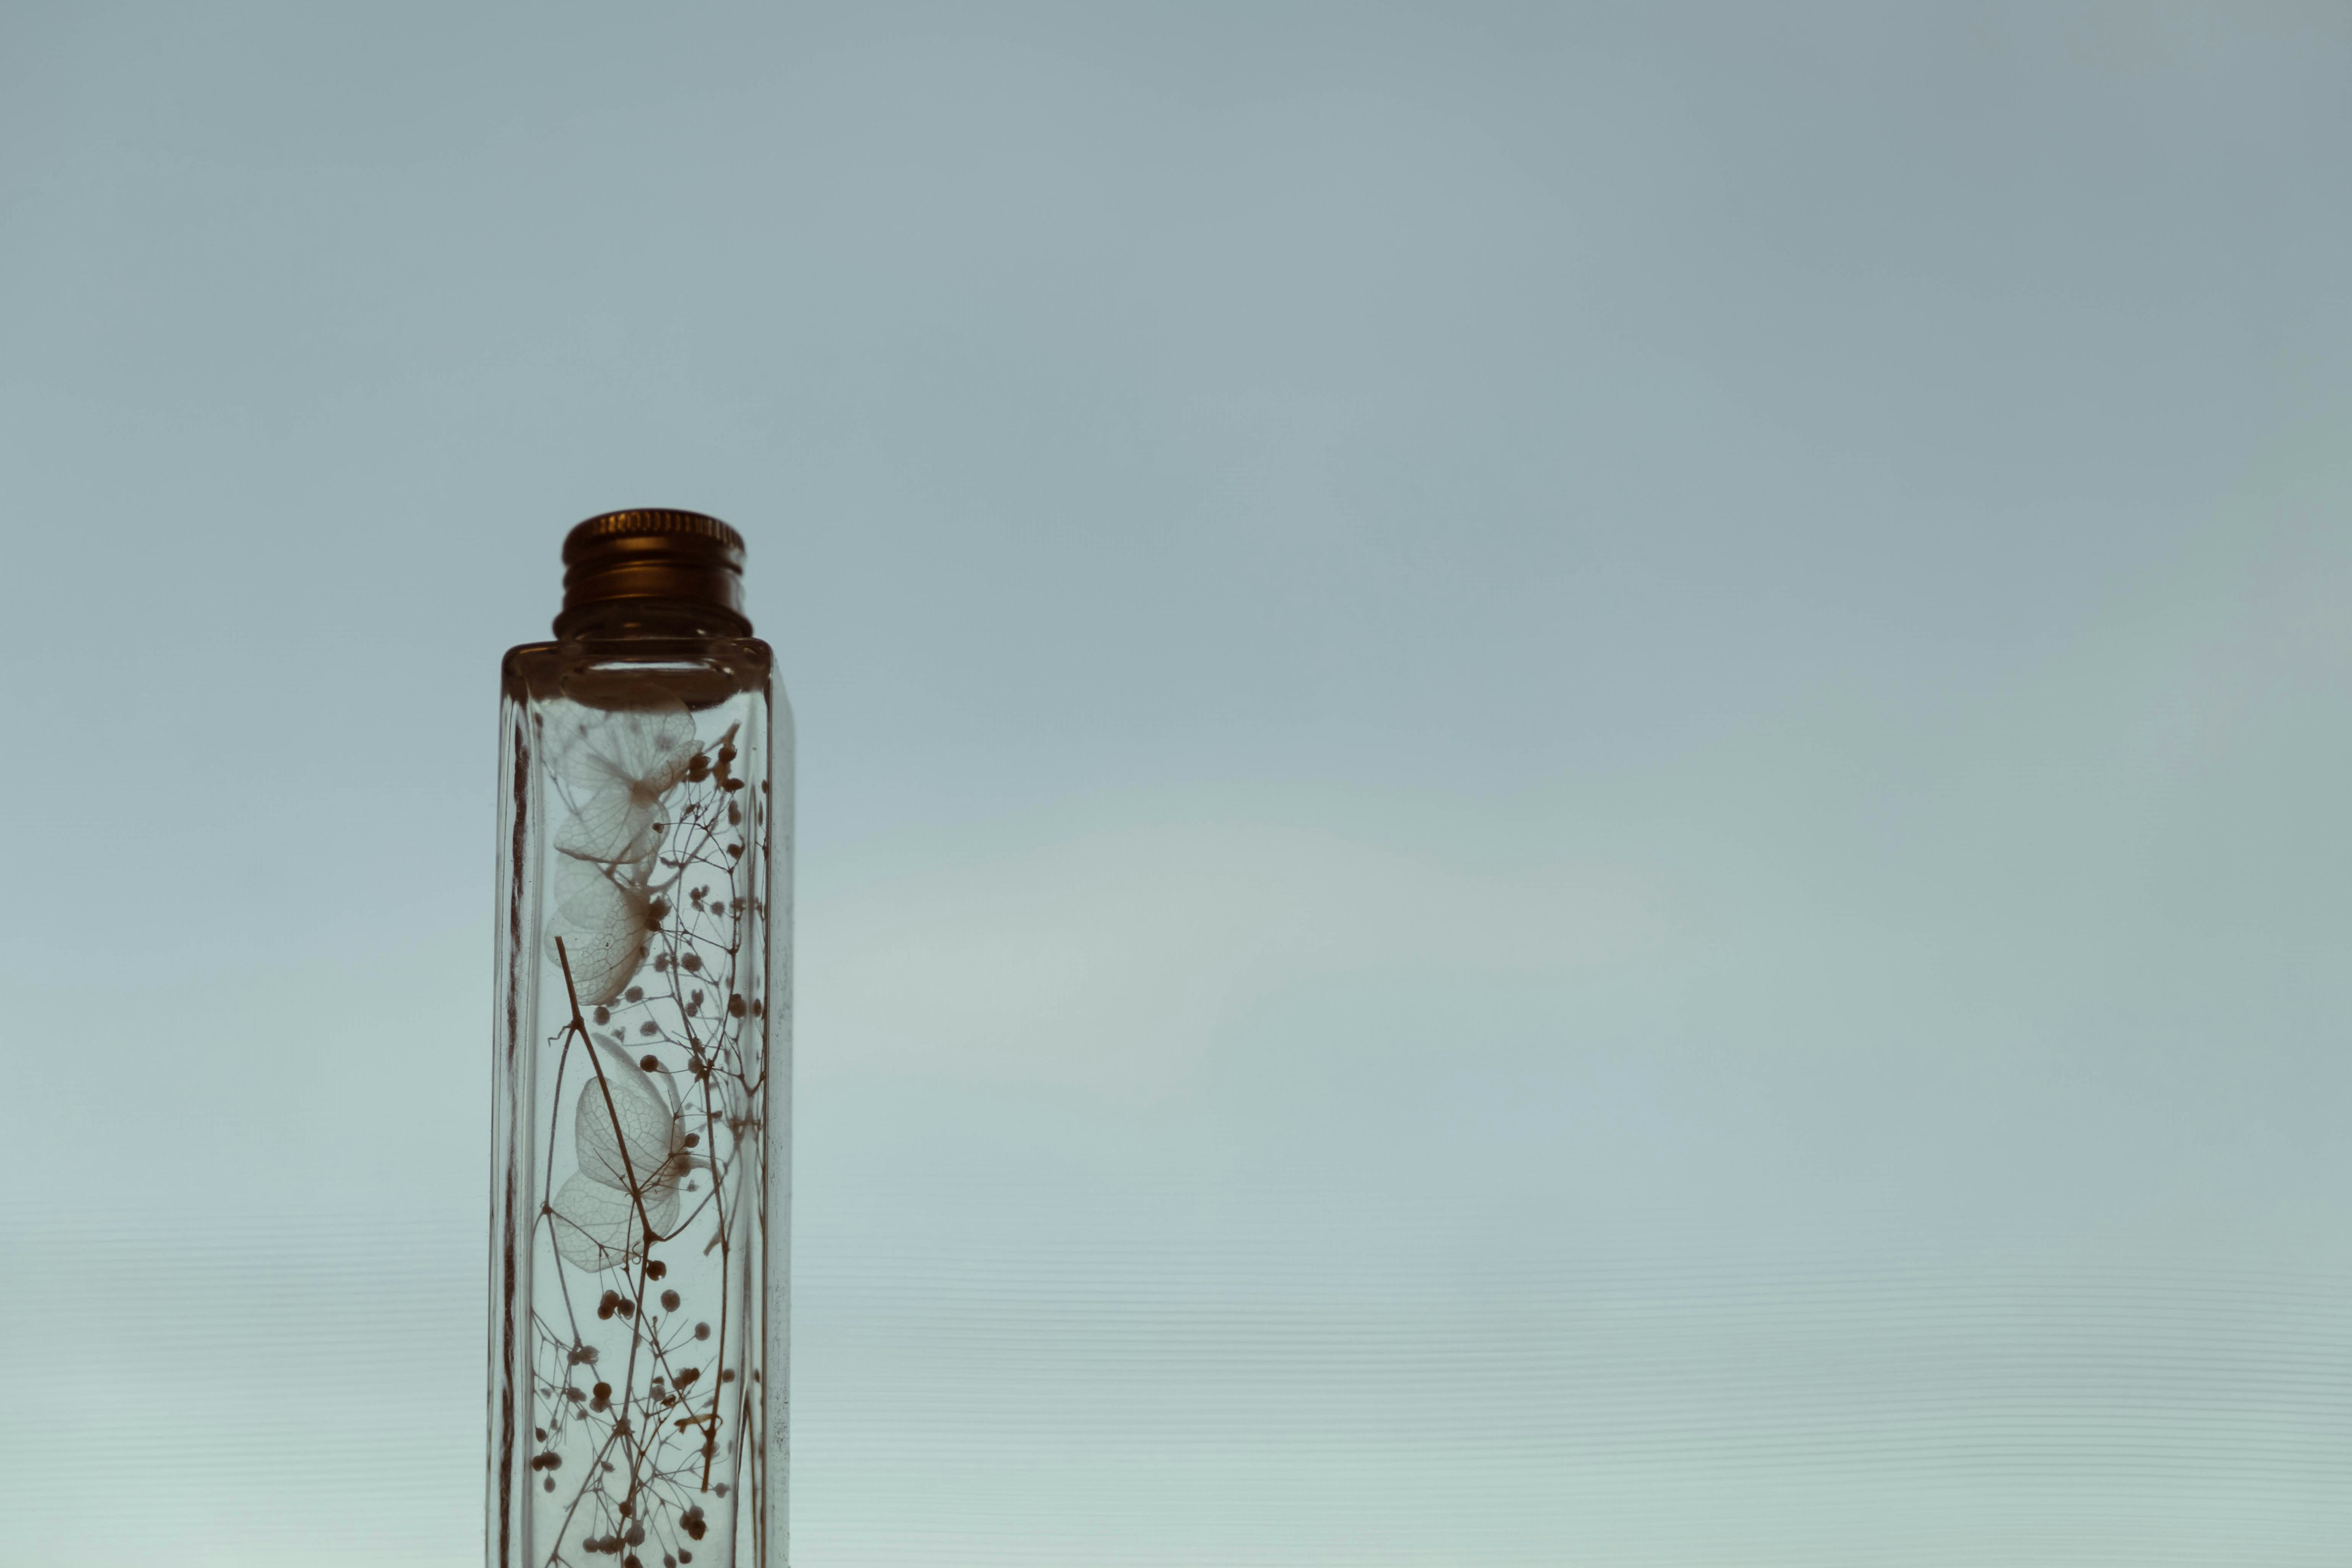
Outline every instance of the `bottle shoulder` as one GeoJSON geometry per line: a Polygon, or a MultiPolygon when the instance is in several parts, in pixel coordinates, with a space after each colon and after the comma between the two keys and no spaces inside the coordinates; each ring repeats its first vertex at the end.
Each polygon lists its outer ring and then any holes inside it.
{"type": "Polygon", "coordinates": [[[596,642],[554,641],[520,645],[507,651],[501,664],[501,687],[508,700],[528,704],[564,700],[597,707],[634,705],[648,689],[668,692],[692,708],[706,708],[746,696],[782,701],[772,647],[757,637],[644,638],[596,642]]]}

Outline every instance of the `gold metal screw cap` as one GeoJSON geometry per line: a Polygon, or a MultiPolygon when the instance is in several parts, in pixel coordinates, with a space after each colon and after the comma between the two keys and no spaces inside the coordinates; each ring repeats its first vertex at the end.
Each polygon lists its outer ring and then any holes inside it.
{"type": "Polygon", "coordinates": [[[751,628],[743,606],[742,578],[745,547],[741,535],[722,521],[697,512],[665,508],[612,511],[585,520],[570,531],[562,551],[565,568],[563,605],[553,625],[556,636],[562,638],[594,613],[621,602],[637,601],[649,610],[664,607],[689,611],[747,636],[751,628]]]}

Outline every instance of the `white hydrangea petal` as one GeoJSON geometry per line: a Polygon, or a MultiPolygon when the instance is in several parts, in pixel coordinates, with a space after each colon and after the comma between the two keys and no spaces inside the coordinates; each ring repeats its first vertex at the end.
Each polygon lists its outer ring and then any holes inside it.
{"type": "Polygon", "coordinates": [[[581,1173],[625,1193],[632,1175],[649,1190],[662,1180],[672,1151],[677,1124],[667,1108],[647,1100],[609,1070],[601,1081],[593,1077],[583,1088],[575,1110],[575,1145],[581,1173]],[[617,1117],[620,1135],[614,1136],[617,1117]]]}
{"type": "Polygon", "coordinates": [[[555,957],[554,941],[561,937],[581,1007],[607,1005],[619,996],[643,964],[652,931],[653,896],[646,889],[642,877],[566,857],[557,866],[553,891],[556,909],[549,928],[549,952],[555,957]]]}
{"type": "Polygon", "coordinates": [[[667,814],[658,800],[639,800],[626,786],[599,793],[576,792],[568,816],[552,835],[552,845],[561,855],[588,862],[621,867],[644,860],[656,852],[667,826],[667,814]]]}
{"type": "Polygon", "coordinates": [[[593,790],[629,781],[646,782],[667,777],[671,784],[684,772],[697,748],[693,720],[682,701],[669,693],[654,693],[638,707],[610,709],[569,705],[548,725],[546,749],[551,772],[567,785],[593,790]]]}
{"type": "Polygon", "coordinates": [[[680,1206],[679,1188],[674,1181],[663,1181],[648,1190],[645,1197],[645,1217],[656,1235],[666,1236],[676,1226],[680,1206]]]}
{"type": "Polygon", "coordinates": [[[657,793],[673,785],[684,773],[697,747],[693,721],[683,702],[665,693],[654,706],[612,712],[607,719],[605,753],[633,780],[642,784],[658,784],[657,793]]]}
{"type": "Polygon", "coordinates": [[[547,743],[548,764],[567,808],[567,817],[557,828],[554,843],[561,851],[582,858],[613,863],[643,859],[656,848],[664,817],[660,799],[680,781],[698,751],[692,717],[678,699],[663,693],[645,707],[618,710],[575,708],[550,722],[547,743]]]}
{"type": "Polygon", "coordinates": [[[639,1230],[634,1205],[627,1194],[597,1182],[583,1173],[567,1179],[551,1202],[551,1229],[557,1251],[565,1261],[591,1270],[621,1267],[635,1248],[639,1230]]]}
{"type": "Polygon", "coordinates": [[[639,1058],[629,1053],[623,1033],[609,1032],[591,1035],[604,1061],[608,1074],[614,1074],[656,1111],[667,1114],[674,1119],[682,1113],[677,1092],[667,1070],[649,1070],[641,1065],[639,1058]]]}

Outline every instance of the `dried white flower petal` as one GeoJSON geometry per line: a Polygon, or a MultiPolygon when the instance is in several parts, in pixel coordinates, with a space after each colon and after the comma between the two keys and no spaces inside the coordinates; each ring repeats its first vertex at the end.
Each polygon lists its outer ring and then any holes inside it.
{"type": "Polygon", "coordinates": [[[681,1135],[674,1111],[648,1090],[641,1090],[608,1070],[603,1082],[592,1079],[583,1089],[575,1115],[575,1142],[581,1172],[609,1186],[625,1189],[633,1173],[636,1181],[649,1184],[670,1179],[667,1167],[681,1135]],[[614,1137],[614,1119],[618,1118],[621,1138],[614,1137]],[[611,1100],[609,1110],[604,1100],[609,1087],[611,1100]]]}
{"type": "Polygon", "coordinates": [[[562,854],[611,865],[642,860],[654,854],[667,824],[661,798],[685,776],[698,748],[694,724],[682,701],[664,695],[646,707],[616,710],[583,710],[551,725],[548,745],[549,766],[568,810],[568,818],[558,826],[551,843],[562,854]]]}
{"type": "Polygon", "coordinates": [[[553,880],[554,913],[549,923],[549,954],[556,958],[555,941],[561,937],[581,1006],[604,1005],[618,997],[643,963],[648,943],[663,909],[662,900],[647,887],[648,862],[631,868],[566,858],[559,863],[553,880]]]}
{"type": "MultiPolygon", "coordinates": [[[[563,1260],[590,1270],[623,1268],[642,1247],[643,1226],[635,1203],[626,1190],[599,1183],[583,1172],[566,1180],[550,1205],[553,1214],[552,1238],[563,1260]]],[[[680,1199],[676,1184],[667,1184],[646,1193],[645,1217],[657,1232],[666,1231],[676,1223],[680,1199]]]]}
{"type": "Polygon", "coordinates": [[[579,1170],[559,1191],[552,1202],[556,1247],[565,1260],[588,1269],[619,1267],[637,1249],[646,1225],[663,1232],[675,1223],[680,1204],[678,1183],[688,1170],[708,1165],[686,1151],[684,1125],[674,1095],[667,1101],[652,1078],[611,1038],[598,1038],[591,1047],[603,1058],[601,1077],[594,1062],[575,1105],[573,1131],[579,1170]],[[633,1178],[643,1199],[642,1217],[631,1194],[633,1178]]]}

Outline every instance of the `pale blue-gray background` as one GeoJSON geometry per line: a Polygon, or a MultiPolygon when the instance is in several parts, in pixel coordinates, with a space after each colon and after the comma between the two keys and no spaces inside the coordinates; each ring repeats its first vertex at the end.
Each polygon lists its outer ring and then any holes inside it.
{"type": "Polygon", "coordinates": [[[2352,1163],[2345,802],[2352,796],[2352,12],[2334,2],[1517,5],[881,0],[782,6],[14,3],[0,11],[0,813],[1,1563],[442,1565],[478,1560],[494,665],[553,612],[562,530],[608,506],[699,506],[751,536],[753,613],[792,674],[803,743],[795,1559],[802,1564],[2344,1564],[2352,1531],[2352,1163]]]}

